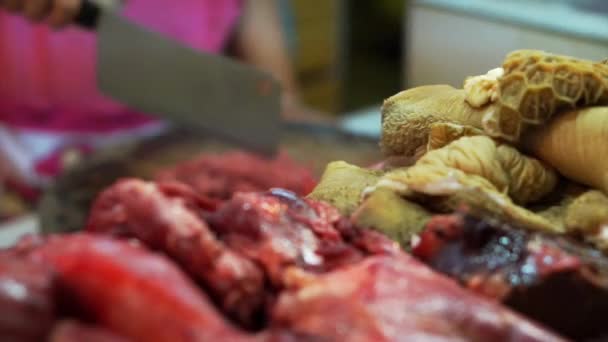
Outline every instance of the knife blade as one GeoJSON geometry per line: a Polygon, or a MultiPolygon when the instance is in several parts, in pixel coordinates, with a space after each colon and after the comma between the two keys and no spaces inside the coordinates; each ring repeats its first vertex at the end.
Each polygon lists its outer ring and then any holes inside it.
{"type": "Polygon", "coordinates": [[[228,58],[196,51],[178,42],[151,31],[131,22],[113,10],[102,8],[88,0],[84,0],[75,23],[83,27],[96,30],[98,37],[97,75],[99,90],[108,96],[132,108],[157,116],[185,127],[199,130],[254,152],[270,155],[276,153],[280,132],[280,88],[278,82],[267,73],[228,58]]]}

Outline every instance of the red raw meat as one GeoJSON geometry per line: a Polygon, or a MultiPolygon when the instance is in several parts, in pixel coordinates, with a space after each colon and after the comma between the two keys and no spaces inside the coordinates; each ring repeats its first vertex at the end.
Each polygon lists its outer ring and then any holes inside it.
{"type": "MultiPolygon", "coordinates": [[[[0,252],[0,300],[10,303],[0,307],[0,327],[15,334],[1,337],[40,340],[50,337],[52,342],[77,341],[198,341],[290,342],[313,341],[563,341],[559,337],[537,326],[493,301],[471,293],[402,252],[395,243],[375,232],[355,227],[328,204],[301,198],[289,191],[276,189],[261,193],[238,193],[230,200],[218,206],[203,200],[183,184],[169,183],[158,184],[134,180],[122,180],[104,192],[96,203],[89,222],[89,230],[127,237],[135,237],[139,240],[118,240],[101,234],[83,233],[43,238],[29,237],[10,250],[0,252]],[[255,322],[261,316],[263,330],[256,333],[235,328],[205,295],[205,290],[225,312],[239,315],[240,323],[255,322]],[[202,292],[169,258],[144,248],[141,243],[165,252],[204,284],[202,292]],[[20,296],[17,302],[6,282],[7,278],[27,289],[28,296],[20,296]],[[51,334],[55,318],[79,320],[57,323],[51,334]],[[31,321],[43,323],[32,328],[31,321]]],[[[422,237],[415,251],[429,262],[442,262],[463,274],[479,275],[478,269],[509,270],[527,284],[526,264],[537,262],[537,279],[549,278],[556,272],[578,272],[586,261],[557,244],[548,244],[540,237],[530,240],[519,231],[505,233],[494,226],[455,216],[436,218],[422,237]],[[466,253],[462,253],[462,235],[468,235],[466,253]],[[510,240],[505,249],[498,248],[494,241],[504,245],[504,236],[510,240]],[[551,267],[541,267],[540,262],[545,262],[551,257],[551,267]]],[[[560,314],[568,320],[580,323],[581,318],[560,314]]],[[[604,297],[591,297],[602,307],[604,297]]],[[[572,290],[575,299],[587,298],[572,290]]],[[[589,318],[593,323],[606,315],[589,318]]]]}
{"type": "Polygon", "coordinates": [[[239,193],[218,208],[216,212],[210,213],[195,200],[192,193],[178,187],[132,179],[120,181],[102,193],[94,204],[87,227],[88,231],[135,237],[154,249],[162,250],[179,262],[188,272],[200,280],[223,310],[243,326],[251,328],[264,322],[263,307],[268,301],[272,301],[285,282],[285,268],[294,265],[305,271],[321,272],[361,260],[364,256],[372,253],[397,253],[398,245],[375,232],[355,229],[341,217],[336,209],[324,203],[300,198],[286,190],[274,189],[266,193],[239,193]],[[201,219],[201,215],[207,216],[213,230],[201,219]]]}
{"type": "Polygon", "coordinates": [[[156,255],[127,241],[119,241],[104,237],[84,234],[52,237],[32,255],[36,258],[47,261],[57,273],[60,285],[64,290],[97,324],[134,341],[174,342],[179,341],[239,341],[248,339],[227,323],[218,312],[205,298],[191,281],[168,259],[160,255],[156,255]]]}
{"type": "Polygon", "coordinates": [[[186,277],[168,260],[128,241],[121,241],[95,235],[77,234],[53,237],[30,253],[31,260],[45,260],[57,275],[57,283],[67,295],[85,311],[96,325],[92,327],[62,323],[56,328],[52,336],[57,341],[73,341],[78,336],[87,337],[85,341],[120,341],[120,335],[131,341],[222,341],[239,342],[370,341],[378,342],[385,341],[563,341],[561,338],[541,329],[499,305],[467,292],[448,279],[433,272],[425,266],[403,253],[369,256],[363,260],[323,274],[309,275],[305,282],[295,281],[283,292],[274,308],[269,328],[258,334],[241,332],[230,326],[186,277]]]}
{"type": "Polygon", "coordinates": [[[52,327],[55,317],[53,295],[55,290],[53,273],[49,268],[40,263],[22,256],[19,250],[3,251],[0,255],[0,335],[3,341],[42,341],[52,327]]]}
{"type": "MultiPolygon", "coordinates": [[[[137,237],[154,248],[166,251],[192,272],[192,266],[197,264],[196,258],[202,258],[210,265],[216,254],[209,254],[207,248],[238,256],[238,260],[251,262],[262,275],[265,282],[250,295],[261,299],[269,315],[266,324],[269,328],[255,338],[267,341],[407,341],[432,338],[438,341],[468,340],[481,341],[557,341],[561,339],[537,327],[506,309],[467,292],[451,281],[433,272],[401,251],[396,244],[378,233],[354,227],[350,222],[339,215],[336,209],[325,203],[301,198],[287,190],[275,189],[262,193],[237,193],[231,199],[212,209],[199,204],[186,189],[168,189],[165,185],[133,180],[123,180],[107,190],[98,200],[90,217],[89,229],[99,232],[120,232],[137,237]],[[185,249],[181,247],[193,231],[206,237],[185,249]]],[[[199,268],[200,276],[206,284],[224,284],[233,289],[238,278],[233,274],[223,274],[208,266],[210,270],[199,268]]],[[[221,303],[226,303],[229,292],[217,292],[221,303]]],[[[239,317],[251,322],[253,318],[239,317]]]]}
{"type": "Polygon", "coordinates": [[[295,194],[283,189],[273,189],[265,193],[238,193],[229,201],[220,206],[218,210],[207,217],[209,224],[222,240],[234,250],[239,252],[263,267],[268,278],[275,289],[283,287],[286,268],[295,266],[304,271],[316,273],[325,272],[360,261],[366,256],[375,253],[397,254],[400,250],[397,244],[373,231],[355,229],[348,221],[344,219],[334,207],[322,202],[300,198],[295,194]]]}
{"type": "Polygon", "coordinates": [[[261,311],[265,299],[264,288],[264,274],[256,264],[228,248],[213,233],[199,215],[203,209],[190,193],[173,185],[169,186],[133,179],[126,179],[118,182],[103,192],[94,203],[87,226],[88,230],[92,232],[112,233],[116,235],[136,237],[151,248],[163,251],[181,264],[190,274],[203,283],[223,310],[245,326],[250,326],[256,322],[250,321],[261,311]]]}
{"type": "Polygon", "coordinates": [[[310,169],[295,162],[284,152],[280,152],[274,159],[269,160],[256,155],[237,151],[218,154],[204,154],[195,159],[184,162],[174,167],[160,171],[155,178],[159,181],[179,181],[192,187],[196,192],[205,197],[220,200],[227,200],[236,192],[246,192],[265,191],[273,187],[285,188],[301,195],[306,195],[313,190],[317,182],[310,169]]]}
{"type": "Polygon", "coordinates": [[[563,339],[544,330],[502,307],[466,291],[449,279],[441,277],[414,259],[404,254],[397,256],[371,256],[363,261],[320,276],[296,289],[284,292],[275,307],[273,324],[296,333],[319,338],[323,341],[375,342],[390,341],[551,341],[563,341],[563,339]]]}
{"type": "Polygon", "coordinates": [[[104,329],[97,327],[87,325],[74,321],[66,320],[68,321],[60,321],[54,328],[47,342],[129,342],[129,340],[104,329]]]}
{"type": "Polygon", "coordinates": [[[562,334],[578,340],[608,338],[608,327],[603,320],[608,314],[608,258],[592,248],[562,237],[536,233],[494,220],[482,219],[465,212],[434,217],[420,236],[420,242],[412,252],[435,269],[457,279],[470,290],[501,301],[514,309],[562,334]]]}

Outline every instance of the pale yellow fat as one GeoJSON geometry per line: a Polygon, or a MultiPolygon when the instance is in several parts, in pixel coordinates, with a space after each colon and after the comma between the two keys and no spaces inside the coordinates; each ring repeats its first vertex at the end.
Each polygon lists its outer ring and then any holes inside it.
{"type": "Polygon", "coordinates": [[[504,75],[504,68],[496,68],[489,71],[484,75],[473,76],[466,79],[463,85],[464,90],[466,95],[465,99],[468,104],[474,107],[479,108],[496,100],[498,95],[498,78],[504,75]]]}
{"type": "Polygon", "coordinates": [[[387,99],[382,108],[382,131],[381,146],[385,156],[414,156],[421,148],[426,149],[432,124],[440,122],[453,123],[465,126],[470,126],[481,129],[481,122],[484,110],[474,108],[465,103],[465,93],[463,89],[457,89],[447,85],[432,85],[414,88],[401,92],[387,99]]]}
{"type": "MultiPolygon", "coordinates": [[[[515,202],[523,204],[535,201],[552,191],[556,184],[557,177],[553,170],[534,159],[524,155],[511,146],[498,144],[491,138],[485,136],[461,137],[442,148],[430,151],[425,155],[412,167],[406,170],[404,176],[398,176],[397,179],[407,179],[408,187],[416,183],[420,184],[443,178],[450,172],[458,171],[464,174],[478,176],[490,182],[495,189],[512,197],[515,202]]],[[[384,179],[392,179],[390,172],[384,179]]]]}
{"type": "Polygon", "coordinates": [[[546,126],[529,132],[526,137],[525,144],[530,153],[551,165],[559,172],[568,178],[608,193],[608,107],[592,107],[584,109],[571,111],[561,114],[554,120],[546,126]]]}
{"type": "Polygon", "coordinates": [[[324,201],[333,205],[344,215],[349,215],[359,206],[361,199],[361,195],[364,189],[375,184],[380,176],[381,172],[362,168],[347,163],[343,161],[336,161],[328,164],[324,173],[319,183],[308,197],[312,199],[324,201]]]}

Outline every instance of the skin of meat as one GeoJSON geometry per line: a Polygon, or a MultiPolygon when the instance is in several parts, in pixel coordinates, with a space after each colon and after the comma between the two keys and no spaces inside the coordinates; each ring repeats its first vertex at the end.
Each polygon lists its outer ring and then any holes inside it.
{"type": "Polygon", "coordinates": [[[101,326],[106,328],[133,341],[155,341],[159,342],[192,341],[240,341],[247,340],[228,324],[188,278],[171,262],[165,257],[148,251],[129,242],[86,234],[51,237],[46,244],[34,252],[34,256],[47,261],[57,274],[62,286],[81,307],[101,326]]]}
{"type": "Polygon", "coordinates": [[[409,256],[403,254],[399,256],[372,256],[359,263],[319,276],[315,281],[309,282],[300,287],[284,293],[280,298],[274,312],[274,323],[295,332],[318,337],[328,341],[516,341],[565,341],[561,338],[544,330],[495,303],[483,299],[459,287],[456,283],[433,272],[425,266],[409,256]]]}

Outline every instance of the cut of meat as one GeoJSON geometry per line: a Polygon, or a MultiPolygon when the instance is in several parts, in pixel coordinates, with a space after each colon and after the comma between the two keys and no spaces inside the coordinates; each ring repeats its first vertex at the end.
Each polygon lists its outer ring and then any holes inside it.
{"type": "Polygon", "coordinates": [[[196,192],[204,197],[221,200],[229,199],[236,192],[248,192],[265,191],[273,187],[285,188],[300,195],[306,195],[313,190],[316,184],[316,180],[310,169],[295,162],[284,152],[280,152],[274,159],[269,160],[256,155],[236,151],[219,154],[204,154],[194,159],[182,163],[176,166],[158,172],[156,179],[160,181],[179,181],[192,187],[196,192]]]}
{"type": "Polygon", "coordinates": [[[322,341],[382,342],[389,341],[564,341],[560,338],[542,329],[495,303],[483,299],[459,287],[456,283],[433,272],[424,265],[405,254],[395,256],[372,256],[359,263],[319,276],[296,289],[284,292],[275,308],[273,323],[297,333],[318,337],[322,341]]]}
{"type": "Polygon", "coordinates": [[[265,193],[238,193],[207,218],[208,222],[221,239],[239,253],[246,256],[264,269],[268,278],[275,289],[283,287],[286,267],[296,266],[302,271],[317,273],[325,272],[360,261],[367,255],[384,253],[395,254],[399,251],[398,245],[378,233],[372,231],[355,229],[348,220],[343,219],[335,208],[322,202],[301,198],[293,193],[283,189],[273,189],[265,193]]]}
{"type": "MultiPolygon", "coordinates": [[[[263,298],[265,329],[256,336],[259,340],[271,341],[409,341],[421,338],[432,338],[439,341],[471,340],[476,341],[560,341],[560,339],[497,304],[493,304],[470,293],[403,253],[396,244],[377,232],[356,228],[333,207],[325,203],[302,198],[287,190],[277,189],[259,193],[238,193],[212,210],[205,209],[187,192],[167,189],[165,185],[133,180],[123,180],[107,190],[98,200],[90,218],[89,229],[99,232],[121,232],[137,237],[143,242],[174,257],[192,274],[192,266],[202,254],[209,270],[198,269],[199,278],[206,284],[224,284],[226,289],[236,288],[239,278],[215,271],[211,263],[216,255],[206,251],[215,249],[239,258],[240,262],[251,262],[262,275],[264,283],[249,295],[263,298]],[[186,256],[177,248],[193,231],[204,233],[206,243],[198,243],[185,250],[186,256]]],[[[231,291],[211,292],[223,303],[230,302],[231,291]]],[[[253,318],[239,317],[247,323],[253,318]]]]}
{"type": "Polygon", "coordinates": [[[94,203],[87,226],[89,231],[137,238],[151,248],[163,251],[177,261],[193,276],[203,284],[225,312],[245,326],[253,326],[252,318],[258,316],[264,302],[264,274],[256,264],[230,249],[218,239],[199,215],[205,208],[200,206],[193,195],[173,184],[169,186],[133,179],[127,179],[118,182],[103,192],[94,203]]]}
{"type": "Polygon", "coordinates": [[[32,257],[46,261],[56,273],[63,290],[99,325],[134,341],[174,342],[179,341],[244,341],[246,337],[230,326],[200,292],[192,282],[166,257],[148,251],[127,241],[120,241],[88,234],[77,234],[65,236],[50,237],[46,243],[33,253],[32,257]]]}
{"type": "Polygon", "coordinates": [[[437,270],[457,279],[470,290],[494,298],[567,336],[578,339],[606,337],[608,330],[603,319],[608,315],[608,259],[596,250],[560,236],[544,235],[489,219],[479,219],[475,216],[464,212],[451,215],[433,217],[420,237],[420,241],[412,252],[437,270]]]}
{"type": "Polygon", "coordinates": [[[324,203],[301,198],[291,192],[281,189],[274,189],[266,193],[238,193],[230,200],[219,206],[215,212],[209,212],[194,199],[191,194],[178,187],[132,179],[120,181],[102,193],[94,204],[87,227],[88,231],[107,233],[122,236],[136,237],[149,247],[163,251],[176,260],[208,290],[221,309],[246,328],[256,328],[264,322],[263,308],[266,303],[272,302],[287,280],[285,269],[290,266],[296,266],[305,272],[321,272],[362,260],[365,255],[383,253],[396,253],[399,248],[395,243],[376,232],[356,229],[332,207],[324,203]],[[201,216],[206,216],[211,228],[204,221],[201,216]]]}
{"type": "Polygon", "coordinates": [[[93,322],[95,326],[86,326],[79,323],[59,323],[51,335],[51,341],[76,341],[79,336],[88,341],[192,341],[273,342],[352,341],[465,341],[564,341],[559,337],[547,332],[497,304],[467,292],[452,281],[433,272],[423,264],[402,253],[369,256],[357,262],[329,272],[296,279],[281,294],[273,310],[268,329],[256,334],[243,332],[233,328],[184,275],[166,258],[133,243],[90,234],[75,234],[52,237],[29,253],[28,259],[44,261],[55,272],[62,291],[87,314],[85,318],[93,322]]]}
{"type": "MultiPolygon", "coordinates": [[[[469,292],[400,250],[397,244],[377,232],[356,227],[329,204],[299,197],[293,192],[277,188],[265,192],[239,193],[218,205],[208,202],[182,184],[148,182],[129,179],[119,181],[100,195],[93,208],[86,233],[28,238],[10,250],[0,252],[1,286],[4,279],[13,279],[41,293],[43,307],[22,317],[45,322],[29,335],[23,335],[25,320],[18,320],[14,330],[31,340],[50,338],[52,342],[91,341],[229,341],[233,342],[402,341],[559,341],[563,340],[497,303],[469,292]],[[200,289],[177,265],[178,264],[203,285],[200,289]],[[28,279],[40,274],[46,287],[28,279]],[[229,318],[236,319],[240,326],[231,324],[229,318]],[[39,289],[55,289],[51,293],[39,289]]],[[[1,318],[21,317],[23,304],[0,307],[1,318]]],[[[579,266],[571,257],[550,254],[563,270],[579,266]]],[[[425,254],[432,257],[444,248],[436,244],[425,254]]],[[[10,291],[0,296],[9,297],[10,291]]]]}

